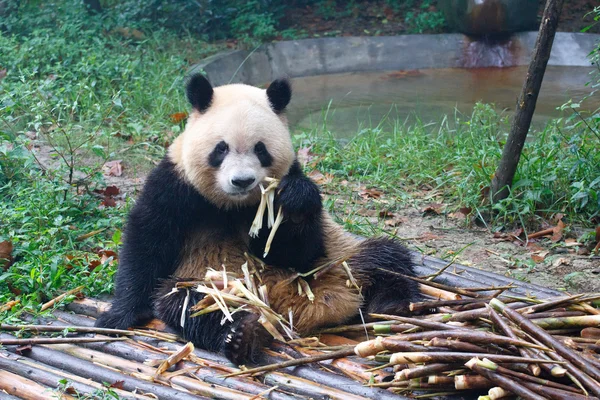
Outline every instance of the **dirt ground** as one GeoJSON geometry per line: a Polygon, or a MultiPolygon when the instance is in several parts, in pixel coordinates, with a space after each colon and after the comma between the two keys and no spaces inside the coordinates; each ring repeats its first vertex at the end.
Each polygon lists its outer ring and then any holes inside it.
{"type": "MultiPolygon", "coordinates": [[[[550,234],[527,241],[525,234],[521,231],[506,233],[495,233],[460,212],[447,212],[443,204],[417,200],[413,205],[407,205],[400,208],[392,208],[382,214],[382,206],[375,200],[358,212],[372,224],[382,226],[385,231],[393,234],[411,248],[422,253],[449,261],[454,259],[455,263],[485,270],[509,277],[572,293],[600,291],[600,256],[590,256],[591,244],[578,243],[577,239],[587,231],[567,224],[555,238],[550,234]]],[[[340,208],[334,211],[343,213],[343,205],[348,202],[340,202],[340,208]]],[[[358,198],[353,201],[362,201],[358,198]]]]}
{"type": "MultiPolygon", "coordinates": [[[[409,33],[414,33],[414,24],[407,20],[406,13],[412,11],[417,13],[421,10],[423,1],[415,1],[410,10],[400,10],[396,11],[384,1],[373,3],[367,8],[363,7],[358,3],[354,9],[348,10],[345,2],[337,1],[335,16],[326,19],[317,8],[308,6],[288,9],[285,18],[281,21],[284,28],[288,28],[307,33],[310,38],[316,35],[327,36],[348,36],[395,35],[409,33]]],[[[597,0],[569,0],[564,3],[558,31],[577,32],[593,23],[593,15],[586,15],[598,4],[597,0]]],[[[427,29],[422,33],[445,33],[449,32],[447,28],[439,28],[435,30],[427,29]]],[[[589,29],[589,33],[600,33],[600,23],[589,29]]],[[[540,0],[538,15],[540,19],[543,11],[545,0],[540,0]]],[[[436,12],[436,7],[432,5],[427,10],[436,12]]]]}

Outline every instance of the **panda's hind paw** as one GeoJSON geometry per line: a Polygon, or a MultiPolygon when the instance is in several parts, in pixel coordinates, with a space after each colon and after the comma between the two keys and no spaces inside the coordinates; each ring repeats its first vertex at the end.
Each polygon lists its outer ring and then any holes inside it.
{"type": "Polygon", "coordinates": [[[120,312],[118,307],[113,306],[110,310],[106,311],[99,315],[95,322],[95,326],[98,327],[116,329],[127,329],[134,326],[138,326],[142,325],[154,317],[151,309],[145,308],[142,310],[133,309],[123,313],[120,312]]]}
{"type": "Polygon", "coordinates": [[[223,350],[226,357],[237,365],[242,365],[250,362],[255,363],[258,359],[262,348],[270,343],[272,339],[271,336],[258,321],[258,316],[254,314],[246,314],[232,323],[229,332],[226,334],[223,345],[223,350]]]}

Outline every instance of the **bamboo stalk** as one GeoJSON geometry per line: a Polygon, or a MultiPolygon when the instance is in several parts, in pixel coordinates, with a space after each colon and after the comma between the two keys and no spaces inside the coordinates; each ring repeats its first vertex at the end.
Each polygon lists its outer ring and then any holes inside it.
{"type": "Polygon", "coordinates": [[[460,341],[456,340],[451,340],[437,337],[425,344],[426,348],[431,346],[445,348],[456,351],[470,352],[481,353],[485,353],[489,351],[486,348],[470,343],[460,341]]]}
{"type": "MultiPolygon", "coordinates": [[[[489,305],[485,305],[489,313],[489,316],[495,326],[502,332],[509,337],[515,339],[519,338],[509,325],[489,305]]],[[[531,364],[527,367],[533,374],[535,376],[539,376],[541,373],[541,367],[535,364],[531,364]]],[[[527,349],[521,347],[517,349],[522,357],[532,357],[533,353],[527,349]]]]}
{"type": "Polygon", "coordinates": [[[461,295],[448,291],[440,289],[427,285],[423,284],[419,284],[419,289],[422,294],[429,296],[436,299],[449,300],[456,300],[463,299],[461,295]]]}
{"type": "Polygon", "coordinates": [[[535,305],[529,306],[519,309],[519,313],[528,314],[549,310],[553,308],[574,302],[574,300],[577,300],[584,296],[584,294],[580,294],[571,296],[541,303],[535,305]]]}
{"type": "Polygon", "coordinates": [[[194,345],[189,341],[185,346],[181,347],[178,351],[174,353],[165,360],[161,362],[156,371],[155,376],[159,376],[167,370],[172,366],[176,364],[187,356],[194,351],[194,345]]]}
{"type": "Polygon", "coordinates": [[[600,378],[600,370],[591,365],[582,357],[574,352],[561,342],[554,338],[532,322],[517,312],[509,308],[497,299],[490,300],[490,306],[510,319],[522,329],[545,345],[554,349],[559,355],[572,363],[583,372],[588,375],[596,381],[594,385],[587,388],[596,395],[600,397],[600,384],[597,383],[600,378]]]}
{"type": "Polygon", "coordinates": [[[458,300],[440,300],[424,301],[420,302],[410,303],[409,308],[410,312],[415,312],[432,309],[445,306],[452,307],[452,306],[467,305],[475,304],[479,303],[483,304],[480,299],[460,299],[458,300]]]}
{"type": "Polygon", "coordinates": [[[457,330],[466,329],[459,326],[449,325],[442,323],[431,321],[425,319],[421,319],[399,316],[383,314],[379,314],[371,313],[369,316],[380,319],[397,321],[405,323],[410,324],[423,328],[439,330],[457,330]]]}
{"type": "Polygon", "coordinates": [[[0,338],[0,345],[7,346],[39,345],[44,344],[66,344],[104,342],[111,342],[128,340],[128,338],[98,337],[91,338],[89,337],[69,337],[65,338],[61,337],[57,338],[49,337],[38,337],[34,338],[5,339],[0,338]]]}
{"type": "Polygon", "coordinates": [[[458,288],[446,285],[412,276],[403,274],[385,269],[386,268],[379,268],[377,269],[394,275],[398,275],[411,280],[421,283],[421,284],[454,293],[474,298],[485,298],[485,296],[462,288],[458,288]]]}
{"type": "Polygon", "coordinates": [[[243,375],[253,375],[257,373],[269,372],[288,367],[302,365],[322,361],[335,359],[354,355],[354,346],[350,346],[340,350],[323,354],[297,359],[290,360],[268,365],[235,372],[224,375],[225,378],[243,375]]]}
{"type": "Polygon", "coordinates": [[[465,390],[486,389],[490,388],[493,384],[493,383],[483,376],[479,375],[455,375],[454,378],[454,385],[457,390],[465,390]]]}
{"type": "Polygon", "coordinates": [[[588,315],[584,316],[558,317],[553,317],[537,319],[531,319],[532,322],[541,328],[546,330],[555,329],[594,327],[600,326],[600,315],[588,315]]]}
{"type": "Polygon", "coordinates": [[[467,367],[497,385],[508,391],[521,397],[526,400],[546,400],[545,397],[541,396],[527,388],[518,382],[514,380],[494,372],[486,367],[485,360],[481,361],[474,357],[465,364],[467,367]]]}
{"type": "MultiPolygon", "coordinates": [[[[25,400],[56,400],[58,394],[47,387],[41,385],[31,380],[6,371],[0,370],[0,392],[5,391],[8,395],[13,395],[25,400]]],[[[63,394],[58,397],[62,400],[74,400],[74,398],[67,394],[63,394]]]]}
{"type": "Polygon", "coordinates": [[[449,371],[459,368],[462,364],[447,364],[429,364],[427,365],[404,369],[400,371],[395,374],[395,381],[404,381],[412,379],[426,376],[437,373],[449,371]]]}
{"type": "Polygon", "coordinates": [[[356,346],[356,354],[362,357],[373,355],[385,350],[393,352],[402,351],[406,346],[407,342],[418,340],[431,340],[437,337],[441,338],[462,340],[474,343],[487,344],[508,345],[544,349],[544,347],[521,340],[479,331],[474,331],[464,330],[462,331],[434,331],[403,334],[385,338],[379,337],[373,340],[363,342],[356,346]]]}
{"type": "Polygon", "coordinates": [[[436,363],[452,363],[465,362],[473,358],[487,358],[495,362],[506,363],[504,362],[517,363],[548,363],[553,361],[538,359],[533,359],[515,356],[501,355],[482,353],[439,352],[429,352],[425,353],[417,352],[402,352],[400,353],[392,353],[390,360],[390,364],[407,363],[427,363],[431,362],[436,363]]]}
{"type": "Polygon", "coordinates": [[[68,296],[79,292],[83,290],[86,287],[82,285],[68,291],[47,302],[42,305],[41,310],[42,311],[44,311],[53,306],[58,302],[62,300],[68,296]]]}

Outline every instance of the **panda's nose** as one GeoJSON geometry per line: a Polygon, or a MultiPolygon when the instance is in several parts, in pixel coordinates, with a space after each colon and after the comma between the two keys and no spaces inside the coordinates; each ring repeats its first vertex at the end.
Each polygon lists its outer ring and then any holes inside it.
{"type": "Polygon", "coordinates": [[[245,189],[247,188],[255,182],[255,178],[235,178],[231,180],[232,185],[236,187],[241,189],[245,189]]]}

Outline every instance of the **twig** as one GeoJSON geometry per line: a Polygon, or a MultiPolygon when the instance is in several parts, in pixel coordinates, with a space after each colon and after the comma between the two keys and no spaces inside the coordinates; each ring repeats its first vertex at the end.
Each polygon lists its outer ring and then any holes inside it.
{"type": "Polygon", "coordinates": [[[53,306],[58,302],[62,300],[68,296],[79,292],[85,288],[86,287],[82,285],[75,288],[66,292],[47,302],[42,305],[41,310],[42,311],[44,311],[53,306]]]}
{"type": "Polygon", "coordinates": [[[316,362],[340,358],[347,357],[355,354],[354,350],[354,346],[350,346],[337,351],[303,358],[291,360],[245,370],[239,371],[222,376],[224,378],[243,375],[252,375],[258,373],[269,372],[288,367],[308,364],[316,362]]]}

